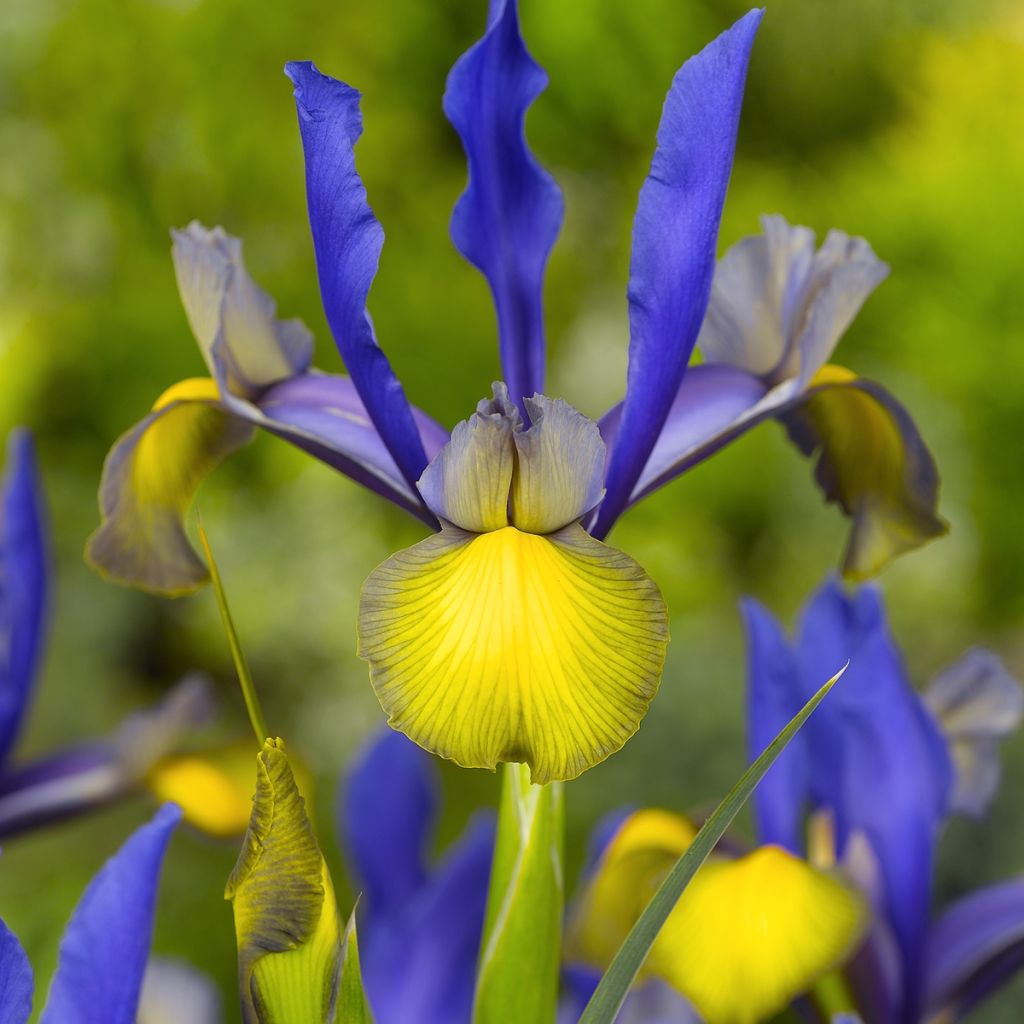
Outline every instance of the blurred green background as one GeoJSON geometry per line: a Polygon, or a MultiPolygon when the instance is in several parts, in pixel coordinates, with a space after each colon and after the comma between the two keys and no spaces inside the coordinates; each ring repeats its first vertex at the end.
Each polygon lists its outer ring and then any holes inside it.
{"type": "MultiPolygon", "coordinates": [[[[95,492],[106,449],[175,380],[205,372],[176,295],[167,230],[197,218],[243,237],[249,268],[288,316],[299,315],[315,330],[320,368],[341,368],[320,308],[306,215],[300,146],[284,61],[304,57],[363,90],[366,133],[356,155],[388,240],[370,303],[380,339],[412,399],[448,425],[465,416],[499,373],[493,315],[484,281],[449,244],[446,221],[466,175],[460,146],[439,108],[447,68],[483,29],[485,0],[301,0],[283,5],[224,0],[7,0],[0,8],[0,427],[26,422],[38,436],[57,546],[57,598],[51,647],[21,755],[110,730],[125,712],[155,699],[185,670],[204,668],[223,690],[225,736],[247,729],[211,593],[170,603],[106,583],[83,566],[80,549],[97,520],[95,492]]],[[[823,232],[833,225],[867,237],[894,269],[840,346],[838,361],[884,382],[907,403],[937,455],[951,535],[891,567],[884,577],[894,628],[918,684],[975,642],[993,647],[1024,677],[1024,242],[1024,20],[1019,5],[975,0],[774,0],[755,48],[721,248],[757,229],[757,214],[776,211],[823,232]]],[[[736,600],[752,592],[787,621],[839,557],[846,525],[812,487],[809,467],[770,423],[630,513],[614,540],[653,572],[671,605],[673,642],[662,691],[638,736],[621,753],[568,788],[570,876],[597,815],[626,802],[696,809],[721,796],[742,768],[743,651],[736,600]]],[[[528,119],[531,144],[565,189],[568,216],[547,279],[551,391],[596,415],[621,396],[627,339],[625,293],[631,219],[666,88],[678,64],[744,11],[734,0],[521,0],[526,39],[553,79],[528,119]]],[[[280,442],[261,437],[208,481],[200,500],[269,720],[316,772],[320,835],[330,837],[337,776],[381,717],[353,644],[357,589],[368,570],[421,533],[413,522],[280,442]]],[[[0,913],[22,937],[44,985],[60,931],[87,878],[149,809],[142,799],[69,826],[7,843],[0,861],[0,913]]],[[[237,848],[184,833],[175,839],[165,878],[156,948],[204,966],[232,993],[235,962],[230,908],[220,897],[237,848]]],[[[1005,746],[1005,785],[988,821],[951,826],[942,846],[941,899],[1024,869],[1024,740],[1005,746]]],[[[447,801],[438,844],[456,836],[472,809],[496,802],[496,777],[441,767],[447,801]]],[[[1018,982],[974,1019],[992,1024],[1024,1019],[1024,984],[1018,982]]]]}

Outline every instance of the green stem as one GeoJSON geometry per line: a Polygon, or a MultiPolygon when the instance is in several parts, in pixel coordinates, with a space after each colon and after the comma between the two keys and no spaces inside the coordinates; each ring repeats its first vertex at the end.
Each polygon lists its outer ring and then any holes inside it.
{"type": "Polygon", "coordinates": [[[208,538],[197,511],[197,524],[200,541],[206,558],[220,613],[248,714],[258,745],[262,747],[269,734],[249,667],[239,641],[232,617],[223,585],[208,538]]]}
{"type": "Polygon", "coordinates": [[[562,784],[557,782],[541,786],[531,784],[529,767],[511,763],[504,766],[499,820],[473,1011],[473,1024],[508,1024],[528,1021],[532,1024],[554,1024],[556,1013],[563,899],[562,854],[564,824],[562,784]]]}

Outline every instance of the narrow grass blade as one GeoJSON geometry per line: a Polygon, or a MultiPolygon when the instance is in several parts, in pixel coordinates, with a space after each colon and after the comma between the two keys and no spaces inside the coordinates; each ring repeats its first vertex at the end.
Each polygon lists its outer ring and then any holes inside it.
{"type": "Polygon", "coordinates": [[[700,830],[693,842],[671,870],[635,924],[604,975],[580,1019],[579,1024],[612,1024],[658,933],[691,879],[706,859],[774,761],[846,670],[845,666],[817,692],[748,769],[700,830]]]}
{"type": "Polygon", "coordinates": [[[553,1024],[556,1010],[560,955],[563,894],[562,857],[563,835],[563,800],[561,784],[531,785],[526,765],[505,765],[498,831],[473,1012],[473,1024],[553,1024]]]}

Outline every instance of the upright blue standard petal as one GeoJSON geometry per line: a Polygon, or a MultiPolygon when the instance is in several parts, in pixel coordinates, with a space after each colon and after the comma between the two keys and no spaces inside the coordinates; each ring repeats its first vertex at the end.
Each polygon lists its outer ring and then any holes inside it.
{"type": "Polygon", "coordinates": [[[630,323],[629,366],[622,418],[610,459],[606,494],[592,533],[602,539],[627,504],[674,401],[702,323],[710,295],[718,230],[732,163],[749,55],[763,12],[754,9],[682,67],[675,77],[666,99],[650,173],[641,190],[634,225],[629,291],[630,323]]]}
{"type": "Polygon", "coordinates": [[[4,922],[0,919],[0,1024],[25,1024],[31,1014],[33,989],[33,973],[25,953],[15,935],[9,930],[4,922]]]}
{"type": "Polygon", "coordinates": [[[525,414],[523,398],[543,391],[545,355],[542,304],[543,279],[546,263],[562,222],[563,206],[560,190],[531,154],[524,139],[525,112],[547,84],[547,76],[526,51],[519,29],[517,0],[493,0],[487,33],[452,67],[444,99],[444,111],[462,140],[469,168],[469,184],[452,212],[451,235],[458,250],[486,276],[491,288],[497,312],[503,374],[511,396],[525,414]]]}
{"type": "Polygon", "coordinates": [[[20,730],[38,666],[44,638],[48,591],[48,564],[41,489],[36,466],[32,437],[27,431],[19,430],[10,435],[7,471],[3,483],[0,510],[0,633],[5,639],[0,654],[0,764],[7,758],[20,730]]]}
{"type": "Polygon", "coordinates": [[[40,1022],[44,1024],[135,1024],[140,992],[150,947],[159,874],[169,837],[182,816],[176,804],[164,805],[149,823],[139,828],[91,881],[73,915],[61,943],[57,969],[40,1022]]]}
{"type": "Polygon", "coordinates": [[[354,146],[362,131],[358,90],[319,72],[312,62],[289,62],[285,71],[293,83],[306,164],[307,200],[324,311],[343,360],[372,421],[406,480],[413,486],[428,463],[406,396],[377,342],[366,308],[367,296],[377,270],[383,239],[383,230],[369,207],[365,189],[355,167],[354,146]]]}

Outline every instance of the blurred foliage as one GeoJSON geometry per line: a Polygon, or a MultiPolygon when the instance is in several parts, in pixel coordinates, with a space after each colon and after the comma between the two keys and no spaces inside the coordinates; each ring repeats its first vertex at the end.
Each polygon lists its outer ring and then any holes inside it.
{"type": "MultiPolygon", "coordinates": [[[[38,433],[56,537],[59,584],[51,651],[22,755],[105,730],[191,667],[209,670],[224,683],[225,734],[244,735],[245,723],[211,594],[169,603],[103,583],[81,564],[81,544],[96,522],[95,493],[103,454],[169,384],[202,369],[175,292],[167,229],[196,217],[242,236],[253,275],[318,335],[318,366],[340,369],[319,304],[304,204],[302,158],[283,61],[306,57],[363,89],[366,130],[357,159],[388,240],[371,302],[379,336],[413,400],[450,424],[465,415],[498,372],[493,314],[484,280],[455,254],[446,223],[465,176],[461,148],[439,109],[447,68],[482,30],[484,0],[313,0],[258,6],[238,0],[15,0],[0,7],[0,429],[24,421],[38,433]]],[[[974,642],[993,646],[1024,676],[1024,530],[1024,291],[1020,283],[1024,209],[1024,21],[1018,8],[984,0],[778,0],[770,6],[755,52],[721,246],[757,229],[758,213],[776,211],[823,232],[834,225],[866,236],[894,270],[843,342],[838,360],[882,380],[910,406],[940,459],[951,537],[904,559],[884,577],[894,624],[918,683],[974,642]]],[[[735,601],[751,591],[788,620],[838,556],[845,526],[811,486],[809,468],[769,424],[634,511],[617,530],[616,543],[651,569],[671,604],[674,638],[662,693],[637,738],[567,791],[570,872],[596,815],[624,802],[697,809],[721,795],[741,769],[743,652],[735,601]]],[[[743,11],[736,0],[578,0],[562,5],[523,0],[525,36],[553,81],[528,120],[532,145],[566,190],[567,220],[551,266],[547,291],[552,391],[596,415],[619,397],[624,376],[630,219],[667,85],[677,65],[743,11]]],[[[372,565],[419,536],[418,526],[284,445],[262,438],[214,475],[200,499],[269,720],[319,776],[319,831],[329,837],[336,776],[381,717],[353,647],[357,587],[372,565]]],[[[7,845],[0,868],[0,907],[46,978],[61,928],[86,879],[145,810],[139,804],[7,845]]],[[[230,990],[235,972],[230,910],[220,897],[236,848],[180,835],[169,859],[157,948],[205,966],[230,990]]],[[[1022,869],[1024,742],[1008,745],[1004,791],[987,824],[955,824],[944,845],[942,896],[1022,869]]],[[[494,776],[442,767],[448,800],[439,840],[450,841],[475,806],[497,802],[494,776]]],[[[1018,984],[976,1019],[992,1023],[1022,1019],[1024,986],[1018,984]]]]}

